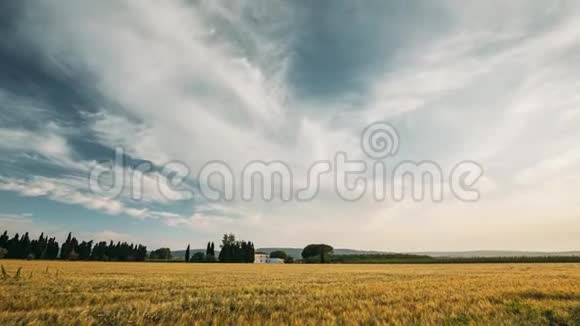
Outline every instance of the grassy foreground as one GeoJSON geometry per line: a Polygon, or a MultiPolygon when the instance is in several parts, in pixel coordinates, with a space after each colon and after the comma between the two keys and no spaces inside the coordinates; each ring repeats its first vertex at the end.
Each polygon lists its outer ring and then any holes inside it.
{"type": "Polygon", "coordinates": [[[481,324],[580,325],[580,264],[384,265],[251,265],[75,262],[21,261],[1,260],[11,279],[0,280],[0,325],[29,324],[75,325],[82,324],[114,325],[195,324],[322,324],[438,324],[450,325],[481,324]],[[14,278],[18,267],[22,267],[19,280],[14,278]]]}

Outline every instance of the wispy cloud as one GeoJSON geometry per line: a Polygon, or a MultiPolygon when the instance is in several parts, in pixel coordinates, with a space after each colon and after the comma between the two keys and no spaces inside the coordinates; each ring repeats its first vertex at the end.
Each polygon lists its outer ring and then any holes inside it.
{"type": "MultiPolygon", "coordinates": [[[[18,20],[14,38],[25,44],[39,70],[26,84],[55,82],[63,92],[32,92],[29,98],[0,83],[0,149],[6,169],[0,182],[0,190],[15,192],[26,197],[41,197],[107,214],[159,219],[166,227],[185,227],[206,234],[236,229],[271,245],[277,241],[275,233],[296,243],[325,239],[372,248],[434,246],[440,243],[460,247],[470,239],[449,242],[456,232],[482,238],[500,218],[486,219],[486,214],[498,216],[502,210],[513,223],[493,241],[510,246],[528,217],[541,220],[555,211],[561,217],[553,219],[551,230],[557,235],[556,225],[577,211],[569,192],[580,184],[574,173],[578,165],[577,141],[580,135],[575,125],[580,117],[578,38],[580,6],[572,2],[537,4],[524,1],[457,4],[453,2],[406,6],[406,17],[390,17],[390,10],[380,10],[370,5],[336,1],[332,10],[314,9],[295,2],[250,0],[227,3],[218,1],[128,2],[70,2],[46,1],[27,4],[29,14],[18,20]],[[218,205],[187,197],[174,202],[159,194],[156,179],[166,177],[154,171],[143,177],[143,201],[134,202],[129,191],[114,200],[89,192],[86,177],[97,160],[112,159],[113,148],[122,147],[130,158],[152,162],[159,166],[176,159],[190,167],[190,182],[206,161],[225,160],[237,174],[251,160],[282,160],[294,170],[296,187],[303,186],[310,163],[331,158],[340,150],[360,159],[359,134],[366,124],[384,119],[397,126],[401,134],[400,159],[434,160],[446,169],[459,160],[476,160],[486,168],[481,190],[487,195],[471,207],[455,202],[438,205],[404,203],[344,202],[331,198],[333,178],[325,178],[316,202],[296,203],[234,201],[218,205]],[[551,194],[543,194],[540,185],[549,185],[551,194]],[[525,208],[527,202],[534,202],[534,211],[525,208]],[[177,205],[191,205],[187,212],[177,205]],[[352,239],[343,239],[342,234],[352,234],[352,239]],[[557,197],[567,199],[555,206],[557,197]],[[459,226],[475,231],[458,231],[459,226]],[[26,116],[39,117],[36,123],[26,116]],[[557,182],[567,177],[567,185],[557,182]]],[[[568,240],[562,247],[580,243],[568,240]]]]}
{"type": "Polygon", "coordinates": [[[131,235],[125,233],[121,233],[109,230],[102,230],[104,231],[96,232],[94,235],[94,240],[99,241],[131,241],[132,237],[131,235]]]}
{"type": "Polygon", "coordinates": [[[83,206],[89,209],[101,211],[108,214],[115,215],[126,215],[137,218],[156,218],[165,216],[168,213],[153,211],[146,207],[132,207],[128,205],[120,199],[103,197],[89,191],[87,185],[87,179],[78,177],[56,178],[36,176],[28,179],[23,179],[0,177],[0,190],[17,192],[26,197],[46,197],[52,200],[66,204],[83,206]]]}
{"type": "Polygon", "coordinates": [[[0,221],[1,221],[3,225],[8,224],[31,224],[32,220],[30,214],[23,213],[21,214],[12,214],[0,213],[0,221]]]}

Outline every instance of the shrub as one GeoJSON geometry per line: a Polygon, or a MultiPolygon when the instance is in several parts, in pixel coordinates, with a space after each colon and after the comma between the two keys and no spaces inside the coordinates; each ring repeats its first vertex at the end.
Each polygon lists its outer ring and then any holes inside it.
{"type": "Polygon", "coordinates": [[[287,252],[282,251],[278,250],[280,251],[274,251],[270,253],[269,257],[272,258],[277,258],[285,260],[288,256],[286,253],[287,252]]]}
{"type": "Polygon", "coordinates": [[[8,253],[8,250],[4,248],[0,247],[0,259],[4,258],[8,253]]]}
{"type": "Polygon", "coordinates": [[[200,262],[204,262],[206,257],[202,252],[195,252],[197,253],[193,254],[190,260],[191,262],[195,262],[199,263],[200,262]]]}

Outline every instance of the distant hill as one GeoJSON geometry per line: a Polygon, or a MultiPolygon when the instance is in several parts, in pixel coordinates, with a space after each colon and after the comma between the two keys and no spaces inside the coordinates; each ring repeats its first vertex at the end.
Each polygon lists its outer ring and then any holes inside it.
{"type": "MultiPolygon", "coordinates": [[[[177,250],[171,252],[173,257],[173,259],[182,259],[182,261],[185,257],[185,251],[187,250],[177,250]]],[[[191,256],[196,253],[199,252],[206,253],[206,249],[205,248],[203,249],[190,249],[190,254],[191,256]]],[[[219,252],[216,252],[216,256],[218,253],[219,252]]]]}
{"type": "MultiPolygon", "coordinates": [[[[359,255],[380,254],[385,254],[388,252],[378,251],[361,250],[349,249],[338,248],[333,250],[334,255],[359,255]]],[[[259,248],[255,250],[268,253],[268,254],[274,251],[280,250],[285,252],[289,255],[295,258],[301,258],[301,255],[303,248],[259,248]]]]}
{"type": "MultiPolygon", "coordinates": [[[[553,256],[557,257],[564,256],[580,256],[580,251],[551,252],[529,251],[508,251],[486,250],[481,250],[477,251],[458,251],[440,252],[436,251],[430,252],[407,252],[407,254],[420,255],[425,255],[433,257],[469,258],[474,257],[536,257],[553,256]]],[[[379,251],[338,248],[334,250],[334,255],[360,255],[383,254],[393,254],[394,252],[379,251]]],[[[301,257],[302,248],[259,248],[255,250],[270,254],[273,251],[281,250],[292,256],[292,257],[300,259],[301,257]]],[[[185,255],[185,250],[172,251],[173,259],[183,259],[185,255]]],[[[190,249],[191,255],[197,252],[201,252],[205,253],[205,248],[203,249],[190,249]]],[[[216,255],[218,255],[220,251],[216,251],[216,255]]]]}
{"type": "Polygon", "coordinates": [[[508,251],[486,250],[481,250],[477,251],[467,251],[445,252],[414,252],[411,254],[426,255],[436,257],[458,257],[462,258],[477,257],[541,257],[552,256],[556,257],[567,256],[580,256],[580,251],[551,252],[531,251],[508,251]]]}
{"type": "MultiPolygon", "coordinates": [[[[533,257],[556,256],[580,256],[580,251],[552,252],[526,251],[504,251],[482,250],[477,251],[459,251],[439,252],[435,251],[431,252],[405,252],[405,254],[418,255],[425,255],[435,257],[464,257],[468,258],[473,257],[533,257]]],[[[362,255],[385,254],[395,254],[396,252],[351,249],[339,248],[334,250],[334,255],[362,255]]],[[[296,258],[300,258],[301,256],[302,248],[259,248],[258,251],[269,253],[276,250],[281,250],[296,258]]]]}
{"type": "MultiPolygon", "coordinates": [[[[271,252],[280,250],[285,252],[292,257],[300,259],[303,248],[257,248],[256,251],[259,252],[271,253],[271,252]]],[[[388,252],[376,251],[361,250],[347,249],[335,249],[334,252],[335,255],[357,255],[380,254],[384,254],[388,252]]],[[[185,254],[185,250],[177,250],[172,252],[174,259],[179,258],[184,258],[185,254]]],[[[206,249],[190,249],[191,256],[192,255],[197,252],[201,252],[205,253],[206,249]]],[[[216,256],[220,252],[216,250],[216,256]]]]}

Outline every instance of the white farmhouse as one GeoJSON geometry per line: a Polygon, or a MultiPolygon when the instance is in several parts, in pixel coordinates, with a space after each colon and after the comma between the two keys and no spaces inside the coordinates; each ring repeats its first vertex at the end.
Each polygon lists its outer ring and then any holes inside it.
{"type": "Polygon", "coordinates": [[[268,254],[266,253],[261,252],[257,252],[256,254],[255,252],[255,258],[254,263],[271,264],[283,264],[285,260],[278,258],[270,258],[268,254]]]}

